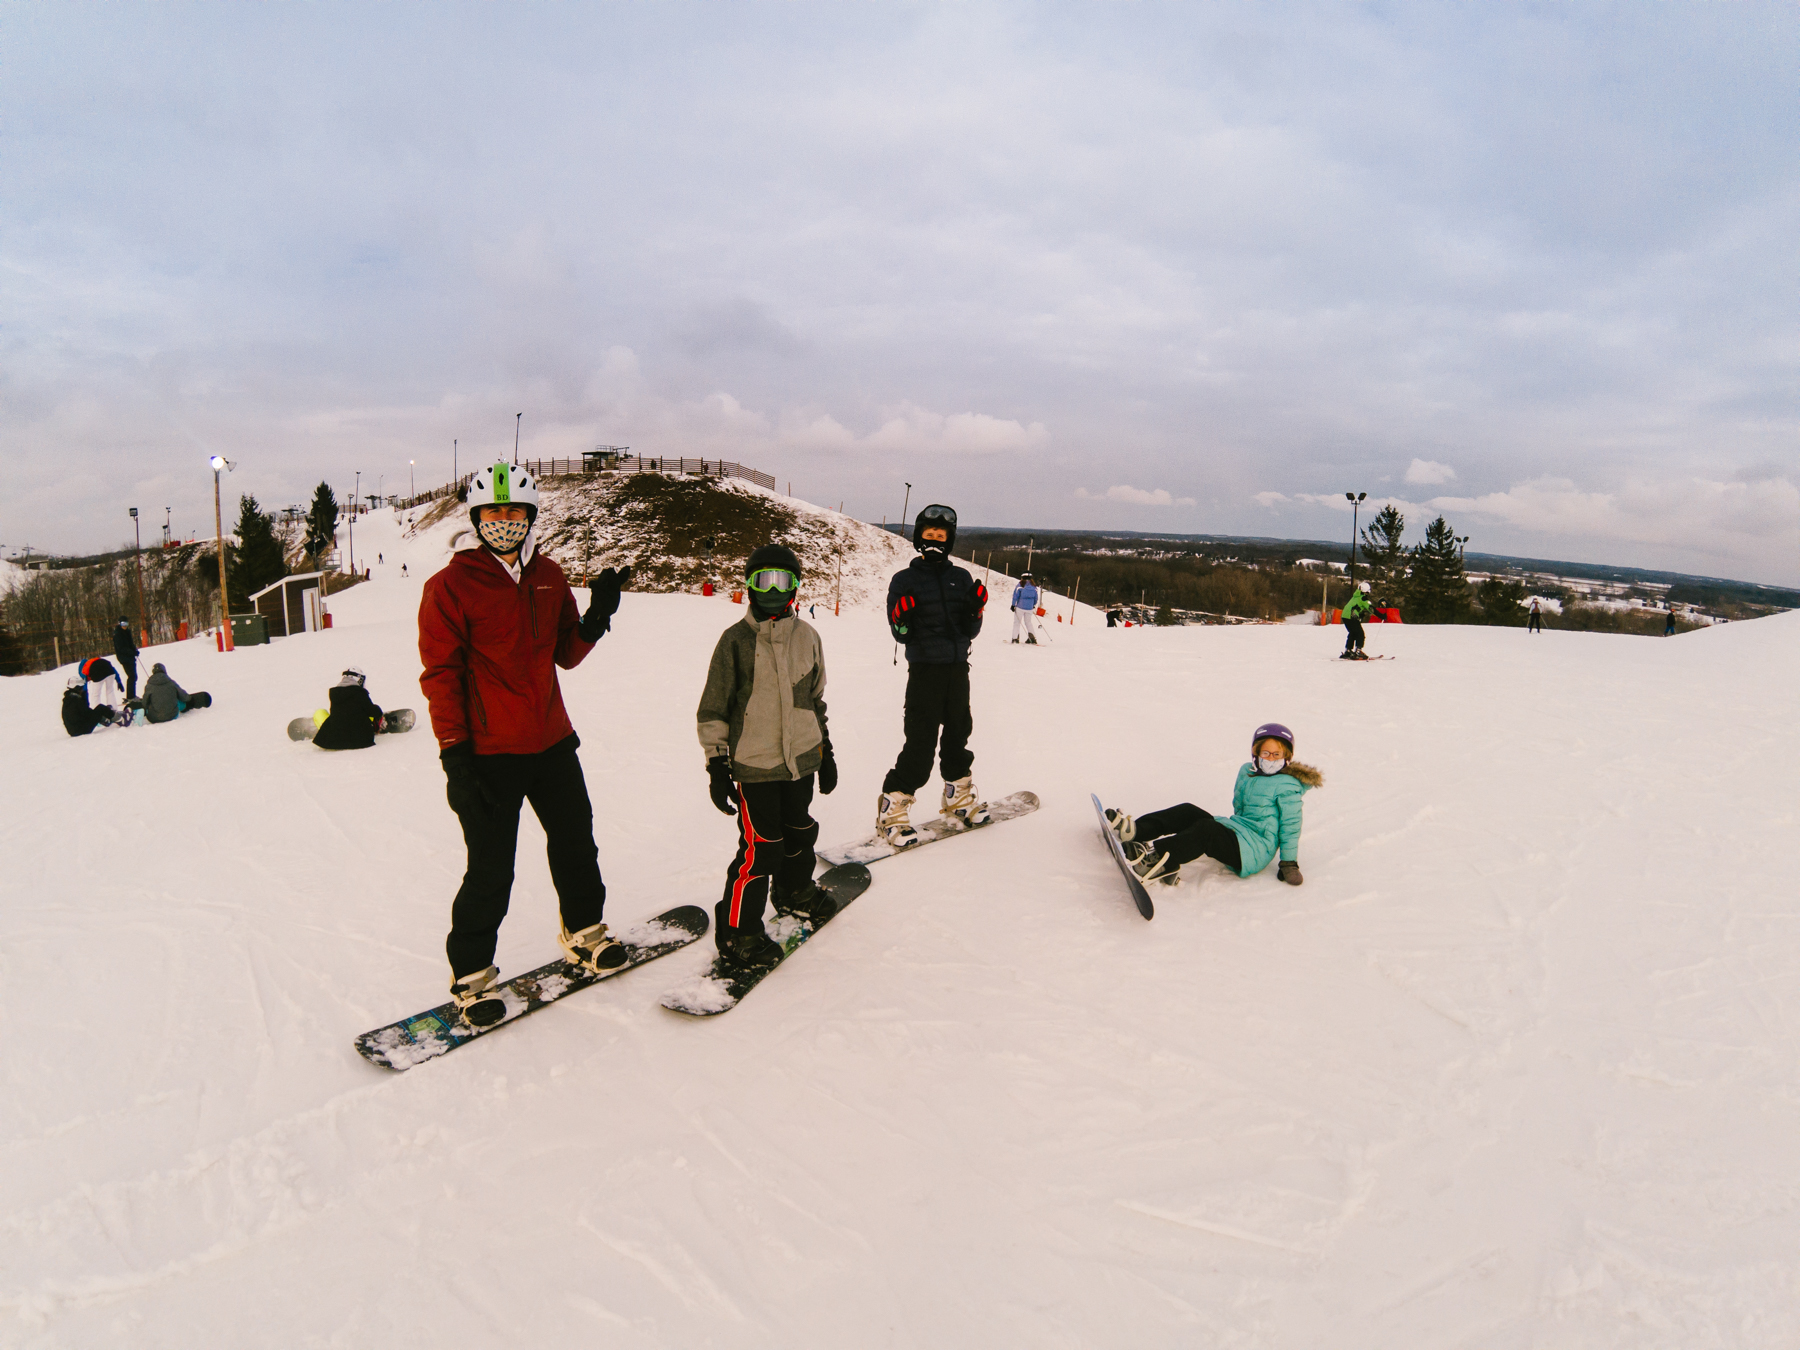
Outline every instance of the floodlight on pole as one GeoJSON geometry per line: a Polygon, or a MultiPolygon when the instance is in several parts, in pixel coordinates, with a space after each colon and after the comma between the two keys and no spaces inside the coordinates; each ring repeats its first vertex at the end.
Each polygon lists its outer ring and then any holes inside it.
{"type": "Polygon", "coordinates": [[[134,506],[128,510],[134,526],[134,541],[136,561],[137,599],[138,600],[140,641],[147,643],[147,627],[142,579],[141,534],[141,526],[138,508],[134,506]]]}
{"type": "Polygon", "coordinates": [[[221,650],[226,652],[235,651],[235,646],[231,629],[225,555],[223,539],[220,478],[222,473],[236,467],[222,456],[214,455],[208,460],[215,477],[215,524],[219,574],[221,617],[221,650]]]}
{"type": "Polygon", "coordinates": [[[909,538],[907,522],[906,518],[909,507],[911,483],[905,482],[906,493],[903,502],[903,508],[899,523],[901,528],[902,539],[909,538]]]}
{"type": "Polygon", "coordinates": [[[409,459],[409,497],[416,496],[416,476],[415,469],[416,461],[409,459]]]}
{"type": "Polygon", "coordinates": [[[1346,499],[1351,501],[1353,505],[1353,529],[1348,574],[1350,583],[1353,589],[1355,584],[1354,569],[1358,536],[1357,527],[1358,515],[1361,501],[1365,499],[1367,494],[1346,492],[1346,499]]]}
{"type": "Polygon", "coordinates": [[[520,429],[522,425],[522,412],[516,414],[515,435],[515,452],[513,464],[516,467],[519,461],[519,439],[520,429]]]}

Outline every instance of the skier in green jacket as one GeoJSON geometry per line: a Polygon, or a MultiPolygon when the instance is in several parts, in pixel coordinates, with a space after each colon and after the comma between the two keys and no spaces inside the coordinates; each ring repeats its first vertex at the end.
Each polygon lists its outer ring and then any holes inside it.
{"type": "Polygon", "coordinates": [[[1342,609],[1342,620],[1347,632],[1346,645],[1340,659],[1368,660],[1363,650],[1365,638],[1362,619],[1373,612],[1369,582],[1359,582],[1342,609]]]}

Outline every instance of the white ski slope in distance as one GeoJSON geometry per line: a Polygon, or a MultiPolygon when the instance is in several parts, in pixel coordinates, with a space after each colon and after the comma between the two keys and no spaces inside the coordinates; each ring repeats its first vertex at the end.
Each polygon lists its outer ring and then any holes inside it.
{"type": "MultiPolygon", "coordinates": [[[[992,795],[1029,787],[1045,805],[1032,817],[876,865],[873,889],[734,1012],[707,1022],[663,1012],[657,997],[708,959],[706,944],[630,973],[404,1076],[362,1063],[351,1038],[444,996],[443,934],[463,855],[428,729],[337,756],[283,736],[353,661],[382,705],[420,708],[413,611],[442,539],[401,540],[380,515],[357,527],[358,558],[386,555],[374,582],[336,598],[334,630],[222,656],[195,642],[146,652],[217,704],[176,724],[67,739],[58,721],[59,676],[0,680],[6,772],[0,783],[0,1345],[30,1347],[590,1345],[672,1346],[1788,1347],[1800,1342],[1800,870],[1795,862],[1798,614],[1666,639],[1476,628],[1371,628],[1370,646],[1400,659],[1357,666],[1332,660],[1342,631],[1290,626],[1109,630],[1083,616],[1042,649],[1010,647],[1000,610],[974,653],[976,781],[992,795]],[[1222,812],[1251,727],[1282,719],[1328,783],[1307,797],[1302,889],[1199,867],[1142,922],[1095,834],[1087,792],[1135,811],[1188,799],[1222,812]]],[[[692,714],[715,635],[743,612],[721,597],[627,595],[613,633],[562,685],[580,737],[614,921],[717,898],[735,833],[709,803],[692,714]]],[[[877,613],[821,619],[842,788],[816,808],[827,841],[863,834],[899,739],[903,675],[877,613]]],[[[538,830],[528,814],[499,962],[511,974],[553,957],[556,917],[538,830]]]]}

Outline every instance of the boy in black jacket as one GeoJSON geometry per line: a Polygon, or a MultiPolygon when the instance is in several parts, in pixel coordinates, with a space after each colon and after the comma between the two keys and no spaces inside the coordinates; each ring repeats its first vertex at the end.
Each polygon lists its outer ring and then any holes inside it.
{"type": "Polygon", "coordinates": [[[371,747],[382,724],[383,713],[365,690],[366,676],[361,669],[353,667],[344,671],[337,685],[329,691],[330,711],[313,736],[313,744],[321,749],[334,750],[371,747]]]}
{"type": "Polygon", "coordinates": [[[986,823],[990,815],[977,794],[971,776],[973,757],[966,744],[972,731],[968,659],[971,641],[978,635],[988,594],[985,586],[949,559],[955,536],[956,512],[945,505],[926,506],[916,518],[913,539],[920,555],[891,580],[886,604],[893,637],[905,645],[908,665],[904,718],[905,744],[885,779],[878,805],[877,830],[888,843],[900,848],[919,842],[908,815],[917,790],[929,779],[935,750],[944,782],[942,813],[973,825],[986,823]]]}

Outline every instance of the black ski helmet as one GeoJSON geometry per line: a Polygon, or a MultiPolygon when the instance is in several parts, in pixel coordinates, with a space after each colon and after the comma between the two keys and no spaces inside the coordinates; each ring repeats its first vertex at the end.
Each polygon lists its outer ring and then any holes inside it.
{"type": "Polygon", "coordinates": [[[954,509],[941,504],[932,504],[923,508],[916,518],[912,538],[915,548],[922,552],[939,551],[948,556],[954,547],[956,535],[957,515],[954,509]],[[928,546],[922,540],[923,530],[929,527],[940,528],[946,530],[946,540],[940,545],[934,541],[928,546]]]}
{"type": "Polygon", "coordinates": [[[799,581],[802,571],[798,558],[788,547],[770,542],[753,551],[746,563],[744,573],[747,585],[750,608],[759,619],[778,618],[790,612],[797,598],[799,581]],[[769,588],[759,590],[748,582],[759,573],[768,570],[785,571],[793,575],[794,585],[787,589],[769,588]]]}
{"type": "Polygon", "coordinates": [[[768,543],[753,551],[746,563],[744,573],[746,579],[757,571],[769,568],[790,570],[798,579],[802,574],[801,565],[796,555],[784,545],[777,543],[768,543]]]}

